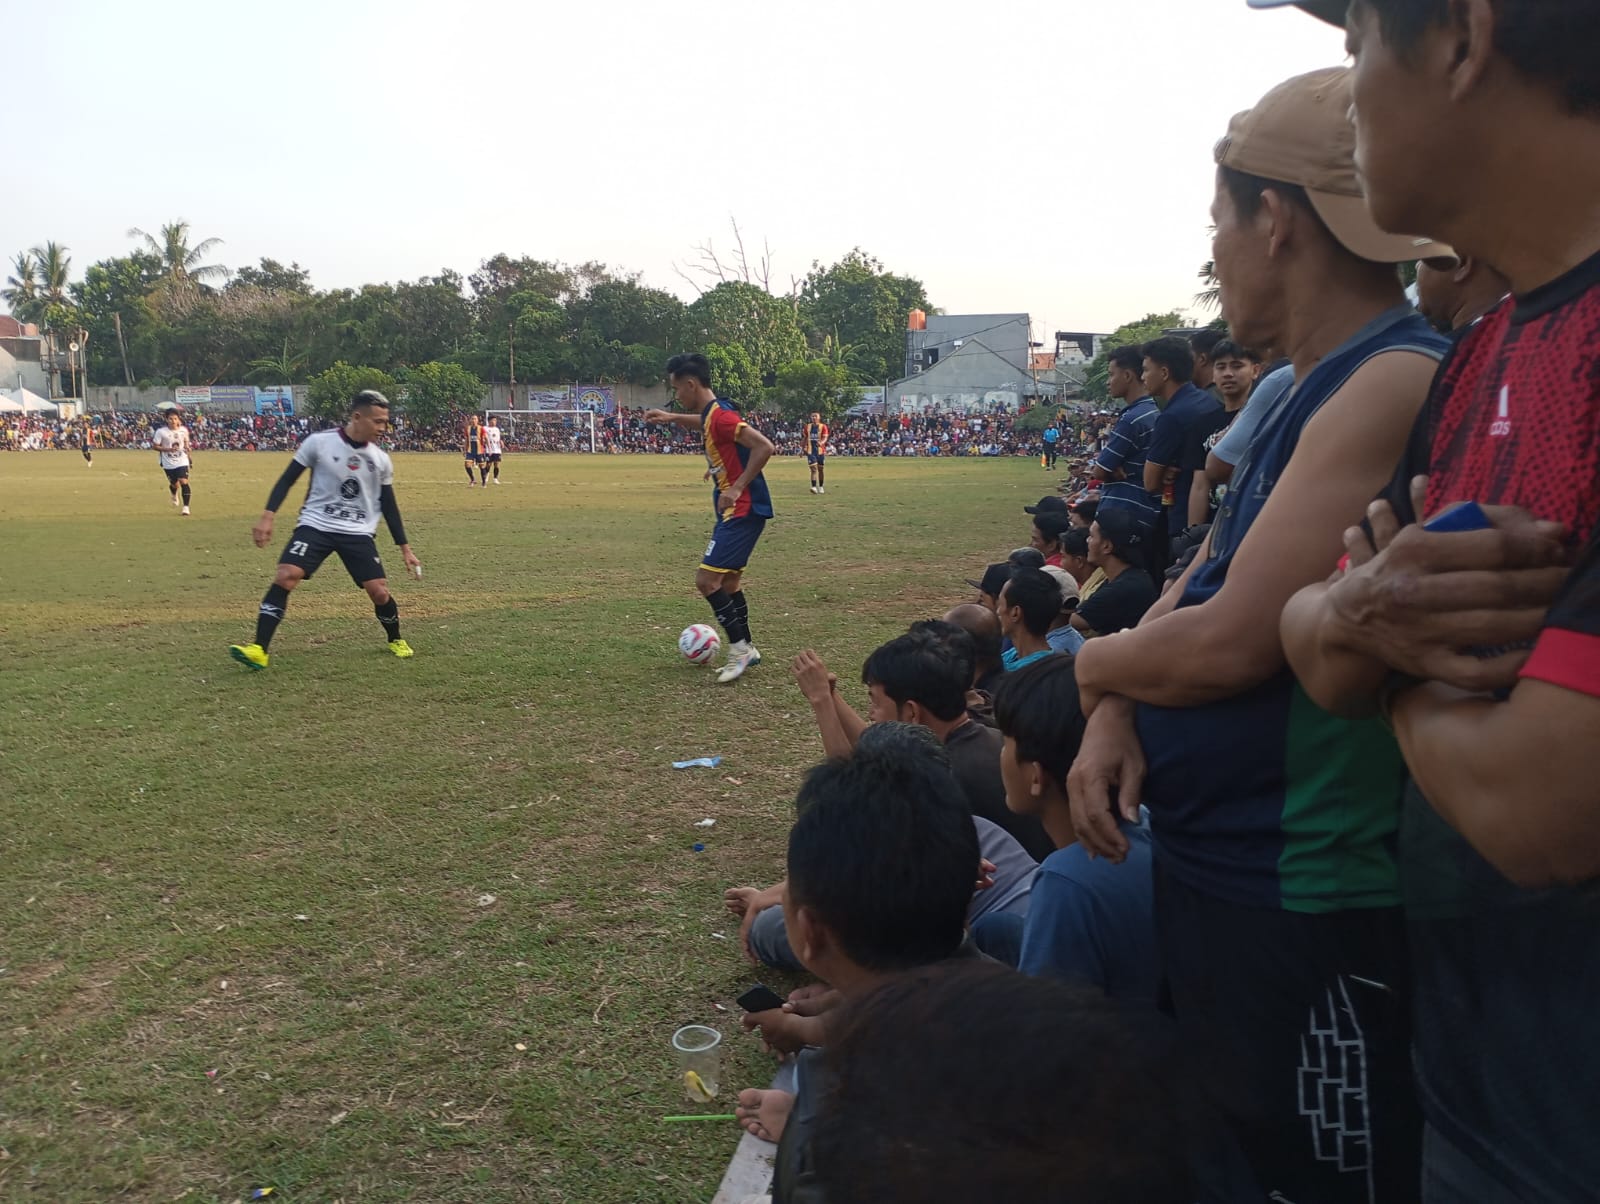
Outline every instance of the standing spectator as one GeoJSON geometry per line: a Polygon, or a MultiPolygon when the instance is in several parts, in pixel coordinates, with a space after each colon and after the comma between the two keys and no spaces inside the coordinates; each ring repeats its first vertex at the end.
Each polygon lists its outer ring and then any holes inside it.
{"type": "Polygon", "coordinates": [[[1298,385],[1256,437],[1195,564],[1138,628],[1088,643],[1075,660],[1087,732],[1069,782],[1079,836],[1090,850],[1117,856],[1125,842],[1110,826],[1110,790],[1119,789],[1125,819],[1147,803],[1155,841],[1157,932],[1176,1019],[1188,1045],[1206,1053],[1208,1084],[1258,1182],[1226,1198],[1408,1203],[1417,1199],[1421,1132],[1409,1062],[1408,978],[1394,845],[1403,772],[1392,735],[1379,722],[1340,720],[1309,704],[1286,666],[1275,618],[1298,589],[1326,577],[1351,526],[1383,484],[1428,390],[1444,342],[1406,302],[1394,265],[1444,249],[1378,230],[1362,202],[1354,155],[1349,71],[1338,68],[1291,78],[1233,121],[1217,149],[1214,253],[1228,326],[1244,345],[1285,349],[1293,361],[1298,385]],[[1347,1074],[1352,1054],[1361,1058],[1359,1081],[1347,1074]]]}
{"type": "Polygon", "coordinates": [[[1417,1025],[1414,1063],[1427,1127],[1422,1199],[1430,1204],[1594,1201],[1600,1178],[1600,1147],[1593,1141],[1593,1084],[1600,1075],[1592,1002],[1600,987],[1600,801],[1594,779],[1600,723],[1600,152],[1600,5],[1497,0],[1481,5],[1358,3],[1349,10],[1357,139],[1374,217],[1386,228],[1428,228],[1493,261],[1513,293],[1460,335],[1389,489],[1390,510],[1411,520],[1465,498],[1485,505],[1496,530],[1447,534],[1406,527],[1378,507],[1370,525],[1382,552],[1351,539],[1352,570],[1298,595],[1283,617],[1290,658],[1315,700],[1352,714],[1387,709],[1410,773],[1398,846],[1410,934],[1417,1025]],[[1428,473],[1420,508],[1409,502],[1414,480],[1428,473]]]}
{"type": "Polygon", "coordinates": [[[1502,300],[1510,290],[1509,282],[1490,265],[1471,256],[1459,258],[1440,258],[1418,261],[1416,267],[1417,307],[1436,329],[1447,334],[1462,331],[1502,300]]]}
{"type": "Polygon", "coordinates": [[[1188,341],[1194,361],[1192,380],[1196,387],[1211,394],[1218,402],[1223,400],[1220,388],[1216,385],[1214,376],[1217,345],[1228,338],[1225,332],[1210,327],[1195,332],[1189,336],[1188,341]]]}
{"type": "Polygon", "coordinates": [[[1154,428],[1144,470],[1144,484],[1151,493],[1159,495],[1162,517],[1157,523],[1158,540],[1150,566],[1153,571],[1163,570],[1169,558],[1165,554],[1166,538],[1178,535],[1185,526],[1194,473],[1205,468],[1205,439],[1226,422],[1223,404],[1191,383],[1194,359],[1185,340],[1168,336],[1144,345],[1144,386],[1163,408],[1154,428]]]}
{"type": "MultiPolygon", "coordinates": [[[[1254,385],[1261,366],[1259,355],[1229,339],[1222,339],[1212,347],[1214,388],[1225,409],[1225,423],[1207,437],[1203,445],[1207,458],[1243,409],[1254,385]]],[[[1208,472],[1195,472],[1189,501],[1188,523],[1190,527],[1209,522],[1214,507],[1208,472]]]]}
{"type": "Polygon", "coordinates": [[[1159,514],[1159,492],[1153,492],[1145,486],[1145,464],[1154,428],[1160,412],[1154,399],[1145,391],[1142,377],[1143,356],[1138,346],[1116,348],[1109,353],[1107,385],[1111,396],[1124,402],[1125,406],[1104,446],[1090,468],[1091,479],[1100,482],[1101,506],[1131,509],[1142,528],[1153,528],[1159,514]]]}

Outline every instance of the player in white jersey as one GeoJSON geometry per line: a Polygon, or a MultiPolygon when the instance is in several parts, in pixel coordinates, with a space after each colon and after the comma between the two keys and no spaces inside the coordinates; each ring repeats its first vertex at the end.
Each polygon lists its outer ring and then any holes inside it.
{"type": "Polygon", "coordinates": [[[255,671],[267,667],[269,643],[285,612],[289,593],[312,574],[329,555],[337,553],[355,583],[368,593],[395,657],[410,658],[414,652],[401,636],[397,606],[389,590],[373,536],[381,513],[408,569],[420,578],[422,565],[409,546],[394,493],[392,460],[374,441],[388,429],[390,403],[382,393],[368,389],[355,396],[344,428],[311,433],[301,444],[273,490],[251,536],[258,548],[271,541],[275,515],[294,483],[307,468],[311,471],[310,485],[294,531],[279,560],[275,577],[259,607],[255,643],[230,647],[231,656],[255,671]]]}
{"type": "Polygon", "coordinates": [[[492,467],[493,481],[497,486],[500,482],[500,467],[503,451],[503,433],[498,426],[498,416],[489,416],[488,424],[483,433],[484,443],[485,465],[480,471],[486,475],[488,469],[492,467]]]}
{"type": "Polygon", "coordinates": [[[166,426],[154,432],[151,445],[159,452],[160,465],[166,476],[173,506],[179,508],[181,491],[181,515],[188,516],[190,512],[191,489],[189,480],[191,443],[189,431],[183,423],[181,411],[172,408],[165,415],[166,426]]]}

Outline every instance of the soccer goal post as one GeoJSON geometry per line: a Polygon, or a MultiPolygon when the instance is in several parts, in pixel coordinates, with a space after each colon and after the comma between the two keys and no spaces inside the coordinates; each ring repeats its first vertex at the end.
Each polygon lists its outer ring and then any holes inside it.
{"type": "Polygon", "coordinates": [[[497,417],[508,451],[553,452],[582,452],[593,453],[597,452],[596,415],[593,411],[572,409],[524,411],[492,409],[485,411],[485,417],[497,417]]]}

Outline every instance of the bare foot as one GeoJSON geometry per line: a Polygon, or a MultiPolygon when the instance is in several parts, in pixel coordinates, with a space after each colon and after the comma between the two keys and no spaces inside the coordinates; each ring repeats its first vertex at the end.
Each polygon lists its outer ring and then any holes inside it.
{"type": "Polygon", "coordinates": [[[761,893],[757,888],[747,886],[727,888],[724,893],[725,907],[735,915],[743,916],[749,908],[755,897],[761,893]]]}
{"type": "Polygon", "coordinates": [[[739,1093],[736,1112],[742,1127],[757,1138],[774,1143],[779,1142],[796,1098],[790,1093],[773,1089],[745,1089],[739,1093]]]}

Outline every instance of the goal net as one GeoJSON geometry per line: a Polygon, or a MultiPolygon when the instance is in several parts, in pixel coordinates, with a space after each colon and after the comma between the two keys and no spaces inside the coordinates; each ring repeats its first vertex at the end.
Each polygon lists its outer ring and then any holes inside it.
{"type": "Polygon", "coordinates": [[[590,410],[548,410],[534,411],[486,410],[484,416],[497,418],[507,452],[574,452],[593,453],[597,450],[596,433],[596,415],[590,410]]]}

